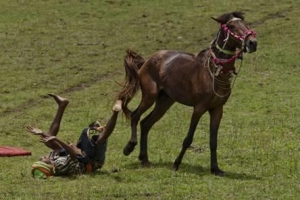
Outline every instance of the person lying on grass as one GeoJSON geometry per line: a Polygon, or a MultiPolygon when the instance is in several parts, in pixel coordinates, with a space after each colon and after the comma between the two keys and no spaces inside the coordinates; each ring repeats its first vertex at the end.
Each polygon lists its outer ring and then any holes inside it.
{"type": "Polygon", "coordinates": [[[55,94],[49,94],[49,96],[53,97],[58,105],[58,109],[48,132],[46,133],[34,125],[28,126],[24,129],[32,134],[40,136],[40,141],[52,150],[49,155],[42,157],[32,165],[32,175],[36,178],[46,178],[50,176],[54,176],[73,175],[93,172],[102,167],[105,161],[105,156],[108,136],[110,136],[114,129],[117,119],[118,114],[121,109],[121,101],[117,101],[113,108],[113,114],[105,127],[98,122],[97,121],[92,123],[86,128],[82,132],[76,145],[66,143],[56,137],[59,131],[63,114],[69,102],[68,99],[59,96],[55,94]]]}

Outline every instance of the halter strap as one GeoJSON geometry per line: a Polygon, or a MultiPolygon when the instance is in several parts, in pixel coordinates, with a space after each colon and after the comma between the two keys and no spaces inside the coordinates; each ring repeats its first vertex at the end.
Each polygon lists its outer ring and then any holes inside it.
{"type": "Polygon", "coordinates": [[[225,74],[232,73],[236,75],[238,73],[236,73],[234,65],[230,67],[226,66],[225,68],[225,64],[228,64],[234,62],[237,58],[241,58],[242,52],[241,50],[239,51],[230,58],[228,59],[221,59],[217,58],[211,48],[210,50],[211,58],[217,69],[215,76],[218,76],[220,72],[224,73],[225,74]]]}
{"type": "Polygon", "coordinates": [[[235,51],[231,51],[229,50],[223,49],[217,44],[216,43],[216,48],[223,53],[227,55],[235,55],[236,52],[235,51]]]}
{"type": "MultiPolygon", "coordinates": [[[[250,35],[254,35],[252,36],[256,37],[256,32],[252,30],[247,29],[245,32],[246,33],[242,36],[234,34],[227,26],[228,21],[226,24],[222,24],[221,27],[221,28],[230,35],[234,37],[236,39],[243,41],[250,35]]],[[[230,20],[229,22],[232,21],[236,21],[234,20],[230,20]]],[[[235,19],[238,20],[238,18],[235,19]]]]}

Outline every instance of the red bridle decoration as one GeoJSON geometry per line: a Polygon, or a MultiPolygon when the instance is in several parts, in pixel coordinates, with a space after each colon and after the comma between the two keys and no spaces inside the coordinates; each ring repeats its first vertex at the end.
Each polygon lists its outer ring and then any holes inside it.
{"type": "Polygon", "coordinates": [[[219,65],[224,66],[224,64],[230,63],[234,62],[236,58],[237,58],[242,54],[242,50],[241,50],[237,52],[238,53],[234,55],[230,58],[225,60],[226,59],[219,59],[214,56],[213,55],[213,60],[215,64],[219,65]]]}
{"type": "MultiPolygon", "coordinates": [[[[254,37],[256,37],[256,32],[252,30],[248,29],[246,30],[245,35],[241,36],[234,34],[227,26],[227,24],[222,24],[221,27],[226,33],[230,35],[234,38],[243,42],[243,46],[244,46],[244,42],[247,37],[251,35],[254,37]]],[[[243,48],[240,50],[234,55],[231,58],[227,59],[218,59],[213,53],[212,59],[215,64],[218,65],[224,66],[225,64],[234,62],[237,58],[241,56],[243,51],[243,48]]],[[[232,69],[227,69],[223,68],[222,71],[226,72],[225,73],[231,70],[234,70],[234,67],[230,68],[232,69]]]]}
{"type": "Polygon", "coordinates": [[[231,57],[232,58],[226,59],[221,59],[217,58],[213,52],[214,51],[211,51],[212,59],[213,63],[217,66],[219,66],[219,69],[216,76],[221,72],[226,74],[230,72],[234,72],[232,73],[236,74],[234,65],[232,66],[226,66],[225,68],[225,64],[229,64],[234,62],[237,58],[241,58],[242,56],[243,51],[245,43],[245,39],[249,36],[252,35],[250,36],[256,37],[256,32],[252,30],[247,27],[247,30],[246,30],[244,35],[240,36],[241,35],[237,35],[230,30],[227,25],[230,22],[236,20],[243,20],[239,18],[233,18],[225,24],[221,24],[221,28],[226,34],[227,32],[227,38],[223,41],[227,40],[231,35],[234,39],[241,41],[242,41],[242,48],[231,57]]]}
{"type": "Polygon", "coordinates": [[[221,27],[224,31],[232,36],[237,39],[243,41],[249,36],[252,35],[254,37],[256,37],[256,32],[252,30],[248,29],[247,30],[245,33],[245,35],[241,36],[235,34],[228,28],[226,24],[222,24],[221,27]]]}

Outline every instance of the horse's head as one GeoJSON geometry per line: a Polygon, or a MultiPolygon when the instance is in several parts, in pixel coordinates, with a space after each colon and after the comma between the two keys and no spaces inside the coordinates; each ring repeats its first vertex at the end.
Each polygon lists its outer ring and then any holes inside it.
{"type": "Polygon", "coordinates": [[[234,49],[238,48],[244,51],[244,52],[251,53],[256,51],[257,47],[256,32],[250,29],[246,22],[244,20],[243,13],[239,12],[234,12],[232,13],[224,14],[217,18],[212,18],[216,21],[221,24],[220,32],[217,41],[219,46],[220,45],[225,46],[231,50],[236,50],[234,49]]]}

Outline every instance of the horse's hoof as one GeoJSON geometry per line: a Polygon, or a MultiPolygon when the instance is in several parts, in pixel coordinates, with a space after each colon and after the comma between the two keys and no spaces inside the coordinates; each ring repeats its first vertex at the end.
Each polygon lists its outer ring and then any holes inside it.
{"type": "Polygon", "coordinates": [[[179,166],[173,165],[173,169],[174,171],[178,171],[179,170],[179,166]]]}
{"type": "Polygon", "coordinates": [[[150,167],[151,166],[151,162],[147,161],[142,161],[141,164],[142,167],[150,167]]]}
{"type": "Polygon", "coordinates": [[[130,155],[130,154],[134,149],[137,144],[138,143],[133,142],[129,142],[125,147],[123,150],[123,154],[126,156],[130,155]]]}
{"type": "Polygon", "coordinates": [[[134,149],[130,149],[126,146],[123,150],[123,154],[126,156],[130,155],[130,154],[133,150],[134,149]]]}
{"type": "Polygon", "coordinates": [[[148,156],[144,156],[140,154],[138,157],[139,160],[143,162],[143,161],[148,160],[148,156]]]}
{"type": "Polygon", "coordinates": [[[179,169],[179,164],[175,162],[173,165],[173,169],[174,171],[178,171],[179,169]]]}
{"type": "Polygon", "coordinates": [[[223,177],[225,174],[225,172],[218,168],[216,169],[211,169],[211,173],[217,176],[223,177]]]}

